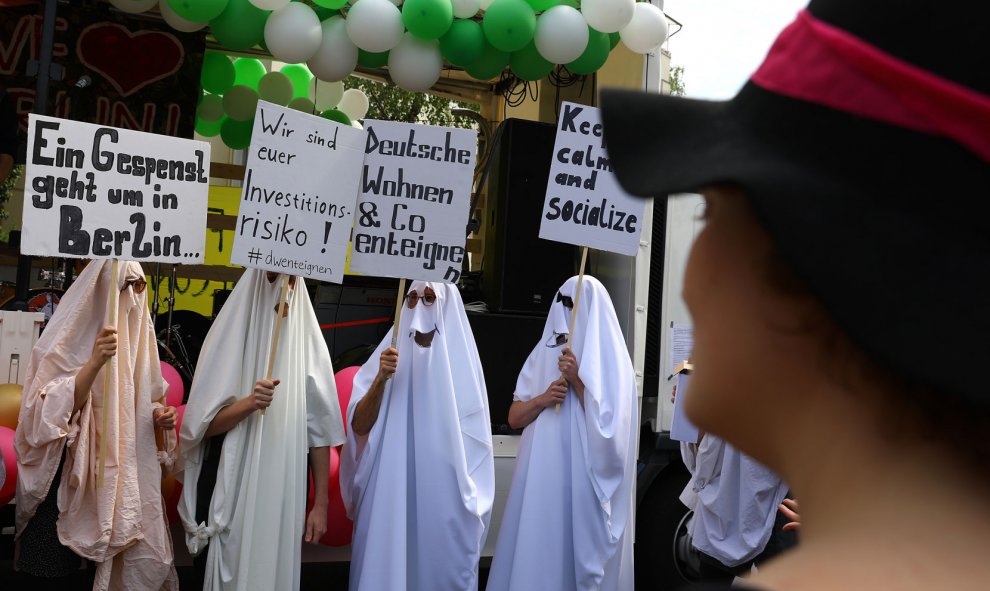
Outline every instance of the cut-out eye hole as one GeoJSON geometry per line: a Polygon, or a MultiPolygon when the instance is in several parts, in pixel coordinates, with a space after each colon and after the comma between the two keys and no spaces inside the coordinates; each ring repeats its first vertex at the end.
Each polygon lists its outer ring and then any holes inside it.
{"type": "Polygon", "coordinates": [[[569,309],[573,309],[574,305],[573,299],[571,297],[563,295],[562,293],[558,292],[556,299],[556,302],[562,303],[565,307],[569,309]]]}
{"type": "Polygon", "coordinates": [[[407,308],[412,309],[416,306],[419,301],[422,301],[425,306],[432,306],[435,302],[437,298],[435,294],[427,294],[420,296],[415,292],[411,292],[405,295],[407,308]]]}
{"type": "Polygon", "coordinates": [[[129,287],[133,288],[135,294],[141,294],[145,291],[147,284],[145,279],[139,278],[125,281],[124,285],[121,291],[125,290],[129,287]]]}

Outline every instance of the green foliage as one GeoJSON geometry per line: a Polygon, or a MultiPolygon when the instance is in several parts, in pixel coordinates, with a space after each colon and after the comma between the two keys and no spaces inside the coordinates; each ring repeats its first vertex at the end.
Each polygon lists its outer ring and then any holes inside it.
{"type": "Polygon", "coordinates": [[[406,91],[396,86],[354,76],[350,76],[343,81],[346,88],[356,88],[362,90],[369,98],[369,108],[366,118],[371,119],[407,122],[412,123],[416,122],[440,126],[470,128],[474,126],[470,119],[453,116],[452,109],[460,108],[479,111],[480,107],[476,104],[458,102],[426,93],[406,91]]]}
{"type": "Polygon", "coordinates": [[[674,96],[684,96],[686,89],[683,80],[684,66],[673,66],[670,71],[669,77],[670,89],[670,94],[674,96]]]}
{"type": "Polygon", "coordinates": [[[8,219],[8,213],[6,209],[6,205],[13,193],[18,180],[24,175],[24,165],[15,165],[6,179],[0,185],[0,221],[8,219]]]}

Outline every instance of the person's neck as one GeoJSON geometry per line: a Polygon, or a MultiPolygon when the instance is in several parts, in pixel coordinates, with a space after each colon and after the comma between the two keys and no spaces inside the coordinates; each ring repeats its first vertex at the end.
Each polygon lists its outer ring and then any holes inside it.
{"type": "Polygon", "coordinates": [[[813,433],[791,433],[793,449],[781,455],[780,469],[797,497],[800,507],[801,537],[798,549],[763,568],[751,583],[771,589],[811,590],[824,589],[985,589],[990,579],[990,564],[985,555],[990,533],[990,485],[984,473],[941,446],[930,443],[930,433],[898,438],[886,436],[879,421],[854,403],[837,413],[818,417],[819,428],[813,433]],[[834,422],[823,420],[832,415],[834,422]]]}

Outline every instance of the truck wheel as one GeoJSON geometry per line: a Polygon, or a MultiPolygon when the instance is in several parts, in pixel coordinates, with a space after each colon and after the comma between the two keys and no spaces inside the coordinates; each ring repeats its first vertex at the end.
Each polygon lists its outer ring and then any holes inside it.
{"type": "Polygon", "coordinates": [[[637,589],[675,589],[690,582],[681,575],[674,558],[674,546],[677,530],[688,510],[678,498],[691,477],[681,464],[670,464],[653,482],[637,510],[635,555],[635,580],[637,589]]]}

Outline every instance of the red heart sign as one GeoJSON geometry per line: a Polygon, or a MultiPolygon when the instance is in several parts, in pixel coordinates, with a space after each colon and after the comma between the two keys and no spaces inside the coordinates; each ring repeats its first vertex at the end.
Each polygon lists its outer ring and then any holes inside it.
{"type": "Polygon", "coordinates": [[[184,49],[176,37],[167,33],[151,31],[132,32],[118,24],[105,22],[92,25],[82,30],[77,43],[77,55],[85,66],[101,75],[114,86],[124,98],[148,85],[168,77],[177,72],[184,61],[184,49]]]}

